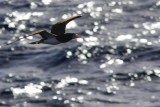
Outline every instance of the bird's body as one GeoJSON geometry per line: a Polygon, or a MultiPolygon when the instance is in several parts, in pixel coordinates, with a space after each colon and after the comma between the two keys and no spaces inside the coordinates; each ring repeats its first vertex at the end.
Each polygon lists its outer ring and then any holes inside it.
{"type": "Polygon", "coordinates": [[[43,43],[46,44],[56,45],[61,43],[65,43],[73,39],[78,38],[80,37],[76,34],[72,33],[66,33],[61,35],[53,37],[52,37],[45,39],[44,39],[43,43]]]}
{"type": "Polygon", "coordinates": [[[65,43],[73,39],[77,38],[81,37],[80,36],[74,33],[65,33],[57,36],[57,35],[50,33],[45,30],[38,30],[40,31],[33,32],[32,35],[40,34],[42,38],[41,40],[35,42],[29,43],[32,44],[41,44],[39,43],[47,44],[56,45],[61,43],[65,43]]]}
{"type": "Polygon", "coordinates": [[[40,40],[35,42],[29,43],[32,44],[38,44],[42,43],[47,44],[56,45],[60,43],[56,38],[56,35],[53,34],[48,32],[45,30],[38,30],[40,31],[33,32],[32,35],[40,34],[39,35],[43,38],[40,40]]]}

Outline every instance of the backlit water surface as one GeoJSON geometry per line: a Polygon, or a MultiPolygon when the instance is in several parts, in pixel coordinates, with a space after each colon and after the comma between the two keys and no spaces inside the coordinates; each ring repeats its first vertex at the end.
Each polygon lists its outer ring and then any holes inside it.
{"type": "Polygon", "coordinates": [[[160,107],[160,45],[160,1],[156,0],[74,0],[0,0],[0,43],[1,47],[0,52],[0,107],[160,107]],[[10,45],[4,45],[29,34],[33,31],[41,29],[45,29],[50,30],[52,25],[58,21],[79,14],[83,16],[71,22],[67,26],[66,32],[72,32],[77,33],[83,37],[64,44],[60,44],[55,46],[42,44],[38,45],[32,45],[27,43],[40,39],[40,36],[30,37],[10,45]]]}

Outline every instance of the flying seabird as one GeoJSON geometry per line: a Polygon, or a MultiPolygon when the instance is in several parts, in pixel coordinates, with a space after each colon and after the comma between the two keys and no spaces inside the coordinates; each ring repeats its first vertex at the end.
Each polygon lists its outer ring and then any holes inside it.
{"type": "Polygon", "coordinates": [[[41,30],[34,32],[30,35],[34,35],[38,34],[43,38],[38,41],[36,41],[29,44],[40,44],[41,43],[46,44],[50,44],[54,45],[67,42],[73,39],[75,39],[81,37],[77,34],[73,33],[66,33],[58,35],[53,34],[48,32],[45,30],[41,30]]]}
{"type": "Polygon", "coordinates": [[[31,44],[39,44],[41,43],[46,44],[50,44],[55,45],[60,43],[64,43],[76,38],[77,38],[81,37],[77,34],[73,33],[65,33],[66,25],[71,21],[77,18],[81,17],[81,15],[76,15],[78,16],[74,16],[58,22],[56,24],[52,25],[51,31],[50,33],[45,30],[39,30],[32,33],[31,35],[35,35],[37,34],[41,35],[42,39],[41,40],[30,43],[31,44]]]}
{"type": "Polygon", "coordinates": [[[41,43],[46,44],[50,44],[54,45],[67,42],[73,39],[79,38],[80,36],[78,34],[74,33],[65,33],[66,25],[71,21],[77,18],[81,17],[81,15],[76,15],[78,16],[74,16],[63,20],[56,23],[57,24],[52,25],[51,32],[47,32],[46,30],[39,30],[32,33],[31,34],[31,35],[26,36],[22,38],[20,38],[15,41],[11,43],[8,44],[11,44],[15,42],[20,40],[21,39],[27,38],[27,37],[36,35],[37,34],[38,34],[43,38],[39,40],[31,43],[29,44],[39,44],[41,43]]]}

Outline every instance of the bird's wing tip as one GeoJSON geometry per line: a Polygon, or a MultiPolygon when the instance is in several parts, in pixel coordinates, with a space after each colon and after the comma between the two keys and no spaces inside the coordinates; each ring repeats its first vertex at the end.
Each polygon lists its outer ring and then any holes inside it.
{"type": "Polygon", "coordinates": [[[77,16],[82,17],[84,15],[79,15],[77,16]]]}
{"type": "Polygon", "coordinates": [[[83,16],[81,15],[75,15],[77,16],[72,16],[78,18],[83,16]]]}

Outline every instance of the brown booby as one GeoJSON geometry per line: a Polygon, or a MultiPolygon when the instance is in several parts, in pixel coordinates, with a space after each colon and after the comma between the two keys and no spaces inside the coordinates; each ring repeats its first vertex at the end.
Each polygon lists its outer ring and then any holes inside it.
{"type": "Polygon", "coordinates": [[[67,42],[73,39],[81,37],[77,34],[73,33],[66,33],[58,35],[53,34],[48,32],[45,30],[41,30],[34,32],[30,35],[36,35],[37,34],[41,35],[42,39],[41,39],[38,41],[36,41],[29,44],[40,44],[41,43],[46,44],[50,44],[54,45],[67,42]]]}
{"type": "Polygon", "coordinates": [[[80,36],[78,34],[74,33],[65,33],[66,25],[71,21],[77,18],[81,17],[81,15],[76,15],[78,16],[74,16],[58,22],[56,24],[52,25],[51,32],[47,32],[46,30],[39,30],[32,33],[31,34],[31,35],[26,36],[22,38],[20,38],[14,41],[14,42],[9,43],[5,44],[7,45],[11,44],[22,39],[24,39],[31,36],[38,34],[43,38],[39,40],[31,43],[29,44],[39,44],[41,43],[46,44],[50,44],[54,45],[67,42],[73,39],[79,38],[80,36]]]}
{"type": "Polygon", "coordinates": [[[58,22],[56,24],[52,25],[51,31],[50,33],[45,30],[40,30],[36,31],[31,34],[32,36],[37,34],[41,35],[42,39],[41,40],[30,43],[31,44],[39,44],[41,43],[46,44],[50,44],[54,45],[67,42],[73,39],[81,37],[77,34],[73,33],[65,33],[66,25],[71,21],[82,16],[78,15],[78,16],[74,16],[58,22]]]}

